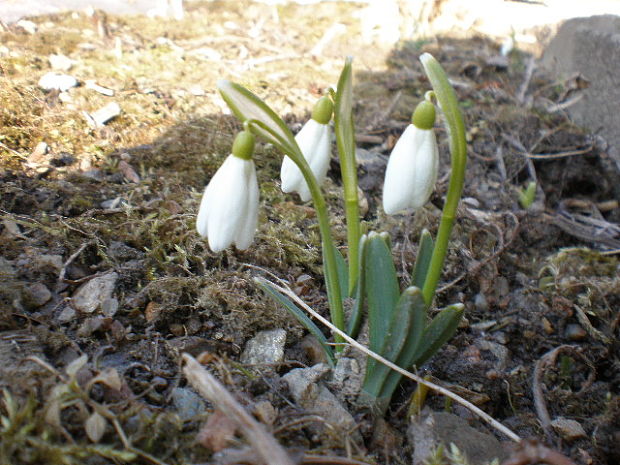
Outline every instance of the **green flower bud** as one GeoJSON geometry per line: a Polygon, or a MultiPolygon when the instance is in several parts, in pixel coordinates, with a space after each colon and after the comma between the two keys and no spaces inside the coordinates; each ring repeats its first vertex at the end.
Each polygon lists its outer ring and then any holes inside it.
{"type": "Polygon", "coordinates": [[[255,137],[251,132],[247,131],[243,131],[238,133],[234,141],[232,149],[232,154],[237,157],[244,160],[251,160],[253,154],[255,143],[255,137]]]}
{"type": "Polygon", "coordinates": [[[331,119],[333,111],[333,102],[327,97],[323,97],[318,100],[313,109],[311,118],[321,124],[328,124],[331,119]]]}
{"type": "Polygon", "coordinates": [[[431,102],[425,100],[419,103],[414,112],[411,120],[413,125],[420,129],[428,130],[433,128],[436,116],[435,107],[431,102]]]}

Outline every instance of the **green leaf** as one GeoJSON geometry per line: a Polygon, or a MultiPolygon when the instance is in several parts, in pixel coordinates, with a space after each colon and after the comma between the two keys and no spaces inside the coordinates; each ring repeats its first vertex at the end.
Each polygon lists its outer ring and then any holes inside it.
{"type": "Polygon", "coordinates": [[[280,293],[269,281],[258,277],[254,279],[255,283],[267,294],[282,305],[317,339],[323,349],[330,366],[335,366],[335,359],[333,351],[325,336],[312,320],[287,297],[280,293]]]}
{"type": "MultiPolygon", "coordinates": [[[[412,366],[415,355],[422,343],[422,336],[427,323],[427,307],[423,298],[422,292],[419,288],[411,287],[407,289],[412,289],[416,291],[412,296],[412,301],[410,310],[411,314],[411,320],[408,333],[404,344],[395,361],[395,364],[404,369],[408,369],[412,366]]],[[[386,409],[394,391],[400,382],[402,375],[395,371],[389,371],[380,390],[376,396],[378,400],[377,405],[379,409],[386,409]]]]}
{"type": "MultiPolygon", "coordinates": [[[[364,271],[364,284],[368,309],[369,337],[369,349],[379,354],[383,346],[396,305],[400,295],[398,282],[390,248],[384,236],[371,232],[368,236],[365,248],[364,271]]],[[[367,371],[372,372],[377,362],[369,357],[367,365],[367,371]]]]}
{"type": "Polygon", "coordinates": [[[433,356],[455,333],[464,312],[464,305],[459,303],[448,306],[440,311],[426,328],[422,337],[423,341],[423,345],[419,349],[412,364],[420,366],[433,356]]]}
{"type": "Polygon", "coordinates": [[[344,300],[348,295],[348,269],[346,261],[343,256],[339,249],[332,244],[333,249],[336,260],[336,264],[338,277],[338,281],[340,285],[341,295],[344,300]]]}
{"type": "Polygon", "coordinates": [[[303,157],[291,131],[281,118],[261,99],[253,93],[244,87],[240,85],[227,80],[220,80],[217,84],[218,90],[227,104],[238,119],[243,122],[248,121],[252,122],[252,131],[266,140],[279,148],[285,153],[290,156],[300,155],[303,157]]]}
{"type": "Polygon", "coordinates": [[[371,232],[368,236],[365,247],[364,274],[366,296],[368,305],[370,349],[376,352],[381,350],[385,336],[389,328],[390,321],[400,295],[396,272],[390,249],[383,237],[375,233],[371,232]]]}
{"type": "Polygon", "coordinates": [[[367,235],[361,235],[359,243],[359,261],[359,277],[354,288],[354,301],[347,327],[347,333],[350,337],[355,338],[357,337],[361,324],[363,311],[365,300],[365,278],[364,276],[365,250],[367,242],[367,235]]]}
{"type": "Polygon", "coordinates": [[[431,235],[428,230],[424,229],[421,234],[419,244],[418,252],[412,273],[411,280],[411,286],[414,286],[423,289],[426,277],[433,253],[434,243],[431,235]]]}
{"type": "Polygon", "coordinates": [[[535,199],[536,194],[537,184],[535,181],[531,181],[528,185],[525,190],[520,190],[518,194],[518,199],[520,204],[523,209],[528,209],[533,203],[535,199]]]}
{"type": "MultiPolygon", "coordinates": [[[[385,335],[382,348],[379,354],[390,361],[396,363],[403,349],[409,341],[409,337],[412,329],[412,325],[419,325],[418,318],[418,313],[425,314],[425,305],[420,289],[415,287],[408,287],[401,295],[392,316],[388,331],[385,335]]],[[[367,370],[364,388],[367,394],[376,397],[380,397],[381,390],[391,369],[382,363],[376,363],[371,370],[367,370]]],[[[424,324],[424,320],[422,318],[422,328],[424,324]]]]}
{"type": "MultiPolygon", "coordinates": [[[[420,305],[417,309],[416,320],[412,324],[409,338],[397,361],[397,365],[405,369],[410,369],[414,365],[419,367],[437,352],[453,335],[463,314],[464,306],[460,304],[456,304],[447,307],[438,313],[428,326],[425,326],[426,320],[426,306],[420,305]]],[[[376,402],[379,408],[385,409],[403,376],[393,370],[388,375],[376,402]]]]}

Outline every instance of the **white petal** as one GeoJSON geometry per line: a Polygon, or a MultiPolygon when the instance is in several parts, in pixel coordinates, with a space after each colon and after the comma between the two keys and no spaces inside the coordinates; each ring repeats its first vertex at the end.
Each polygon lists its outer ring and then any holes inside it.
{"type": "Polygon", "coordinates": [[[216,253],[222,251],[233,243],[241,225],[243,225],[246,217],[248,194],[250,181],[246,173],[255,171],[253,162],[230,155],[215,174],[205,189],[197,220],[197,229],[200,234],[207,237],[211,250],[216,253]]]}
{"type": "Polygon", "coordinates": [[[241,250],[247,249],[253,241],[258,221],[259,188],[258,186],[255,167],[253,161],[249,160],[244,172],[245,184],[247,187],[247,197],[245,201],[245,210],[240,222],[234,241],[237,248],[241,250]]]}
{"type": "MultiPolygon", "coordinates": [[[[311,118],[302,128],[295,137],[300,148],[319,184],[324,180],[329,164],[331,148],[330,130],[329,125],[321,124],[311,118]]],[[[311,197],[310,192],[301,172],[295,164],[286,156],[281,169],[282,190],[288,193],[296,191],[300,194],[302,201],[308,201],[311,197]]]]}
{"type": "MultiPolygon", "coordinates": [[[[331,144],[330,131],[328,125],[319,125],[321,126],[318,131],[318,136],[312,150],[312,156],[309,160],[310,167],[317,180],[317,184],[321,185],[325,178],[329,167],[331,151],[331,144]]],[[[302,202],[310,199],[311,195],[306,182],[304,181],[299,191],[302,202]]]]}
{"type": "Polygon", "coordinates": [[[298,190],[299,185],[303,179],[301,172],[292,160],[287,156],[285,156],[282,163],[281,172],[281,187],[282,191],[286,193],[290,193],[294,192],[298,190]]]}
{"type": "Polygon", "coordinates": [[[383,199],[384,211],[388,214],[393,214],[409,208],[417,209],[425,204],[433,191],[436,180],[438,167],[438,151],[433,130],[421,130],[412,125],[409,125],[395,146],[389,159],[384,182],[383,199]]]}

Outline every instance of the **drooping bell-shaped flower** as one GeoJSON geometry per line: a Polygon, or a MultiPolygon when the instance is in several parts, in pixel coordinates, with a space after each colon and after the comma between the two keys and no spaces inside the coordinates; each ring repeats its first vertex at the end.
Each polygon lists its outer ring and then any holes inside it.
{"type": "MultiPolygon", "coordinates": [[[[322,97],[314,106],[311,119],[304,125],[295,138],[318,183],[322,183],[328,170],[331,152],[331,131],[329,125],[333,110],[333,103],[328,97],[322,97]]],[[[311,196],[308,186],[301,172],[297,166],[289,157],[285,156],[281,168],[281,186],[284,193],[298,192],[303,202],[308,201],[311,196]]]]}
{"type": "Polygon", "coordinates": [[[388,214],[394,214],[407,209],[419,209],[428,201],[436,183],[438,171],[438,149],[433,127],[435,119],[435,107],[430,101],[423,101],[416,108],[412,117],[412,123],[406,129],[394,147],[389,158],[384,181],[383,198],[383,209],[388,214]]]}
{"type": "Polygon", "coordinates": [[[249,131],[242,131],[237,135],[233,144],[232,154],[228,156],[205,188],[197,217],[196,226],[198,233],[202,236],[207,238],[211,251],[218,253],[233,244],[240,250],[248,248],[254,237],[258,220],[258,210],[259,192],[255,167],[252,157],[254,146],[254,137],[249,131]]]}

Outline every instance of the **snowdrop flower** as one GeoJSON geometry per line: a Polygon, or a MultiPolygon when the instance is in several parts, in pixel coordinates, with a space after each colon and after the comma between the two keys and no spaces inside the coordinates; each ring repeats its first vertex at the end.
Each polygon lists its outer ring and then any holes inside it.
{"type": "MultiPolygon", "coordinates": [[[[331,132],[329,126],[333,110],[333,104],[329,98],[323,96],[314,106],[311,119],[304,125],[295,138],[319,185],[322,183],[328,170],[331,152],[331,132]]],[[[281,169],[281,186],[284,193],[298,192],[303,202],[308,201],[312,196],[300,170],[290,158],[285,155],[281,169]]]]}
{"type": "Polygon", "coordinates": [[[435,107],[430,101],[423,101],[417,107],[412,117],[412,123],[406,129],[394,147],[389,159],[384,182],[383,197],[383,209],[388,214],[394,214],[410,208],[419,209],[428,201],[436,183],[438,170],[438,149],[433,127],[435,119],[435,107]]]}
{"type": "Polygon", "coordinates": [[[259,192],[255,167],[252,157],[254,146],[254,137],[249,131],[243,131],[237,135],[233,144],[232,152],[214,175],[206,187],[200,206],[197,218],[196,227],[199,234],[208,239],[209,246],[213,252],[220,252],[234,243],[238,249],[243,250],[249,247],[253,240],[255,234],[258,218],[258,206],[259,192]]]}

